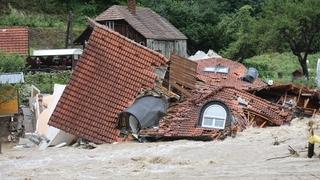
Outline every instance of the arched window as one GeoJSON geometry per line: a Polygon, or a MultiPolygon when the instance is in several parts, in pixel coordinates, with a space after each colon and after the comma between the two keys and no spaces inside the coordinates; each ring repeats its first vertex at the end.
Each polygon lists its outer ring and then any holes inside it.
{"type": "Polygon", "coordinates": [[[225,107],[218,103],[213,103],[205,107],[205,109],[203,110],[201,126],[204,127],[222,129],[224,129],[226,124],[227,116],[227,111],[225,107]]]}

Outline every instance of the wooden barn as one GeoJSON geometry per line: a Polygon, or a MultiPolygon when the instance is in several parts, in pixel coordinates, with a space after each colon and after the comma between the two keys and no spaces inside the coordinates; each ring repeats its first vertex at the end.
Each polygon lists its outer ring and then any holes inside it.
{"type": "MultiPolygon", "coordinates": [[[[136,0],[128,0],[128,6],[123,6],[115,5],[106,10],[95,18],[95,21],[106,26],[135,41],[149,48],[161,53],[167,57],[170,57],[172,53],[185,57],[187,56],[187,37],[176,28],[172,24],[149,8],[141,7],[136,7],[136,0]]],[[[91,34],[93,26],[90,22],[88,28],[75,40],[74,44],[86,46],[85,44],[91,34]]]]}

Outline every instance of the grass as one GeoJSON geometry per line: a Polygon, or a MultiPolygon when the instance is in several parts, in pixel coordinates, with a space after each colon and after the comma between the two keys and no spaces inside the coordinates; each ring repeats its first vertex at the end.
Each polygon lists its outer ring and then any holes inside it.
{"type": "Polygon", "coordinates": [[[312,54],[311,53],[308,57],[309,62],[308,66],[310,75],[310,81],[303,79],[292,81],[292,72],[296,70],[301,68],[299,63],[297,57],[292,54],[293,53],[273,53],[265,54],[253,57],[245,60],[244,64],[248,67],[255,67],[259,72],[260,78],[265,79],[272,79],[276,82],[284,83],[288,83],[292,82],[298,84],[303,84],[312,87],[316,87],[316,75],[317,61],[320,57],[320,53],[312,54]]]}
{"type": "MultiPolygon", "coordinates": [[[[52,27],[62,29],[66,29],[67,19],[67,14],[63,15],[54,14],[32,13],[26,12],[19,10],[16,9],[9,6],[9,11],[5,13],[0,13],[0,26],[18,26],[39,27],[52,27]]],[[[74,25],[75,28],[81,28],[81,29],[85,28],[86,24],[86,20],[85,16],[75,16],[74,25]]]]}

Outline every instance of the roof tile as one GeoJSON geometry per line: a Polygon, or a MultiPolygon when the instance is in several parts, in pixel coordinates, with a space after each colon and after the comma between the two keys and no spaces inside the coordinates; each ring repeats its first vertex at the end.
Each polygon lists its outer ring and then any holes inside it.
{"type": "Polygon", "coordinates": [[[23,55],[28,55],[29,53],[29,45],[28,28],[22,27],[4,27],[0,28],[0,51],[2,51],[6,53],[13,53],[23,55]]]}
{"type": "Polygon", "coordinates": [[[137,7],[136,11],[136,15],[131,14],[127,7],[128,6],[124,6],[114,5],[109,8],[95,18],[96,21],[117,20],[123,19],[129,24],[136,30],[146,38],[163,40],[178,39],[187,39],[187,37],[183,34],[169,22],[167,20],[156,13],[149,8],[141,7],[137,7]]]}

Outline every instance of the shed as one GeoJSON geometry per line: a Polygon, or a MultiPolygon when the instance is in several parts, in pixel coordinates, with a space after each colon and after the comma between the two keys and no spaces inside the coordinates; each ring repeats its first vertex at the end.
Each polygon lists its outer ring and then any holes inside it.
{"type": "MultiPolygon", "coordinates": [[[[128,6],[122,6],[116,5],[112,6],[96,17],[95,21],[103,25],[105,25],[111,29],[151,49],[161,53],[167,57],[170,57],[174,53],[184,57],[188,56],[187,55],[187,37],[176,28],[168,21],[149,8],[141,7],[136,7],[136,0],[128,0],[128,6]]],[[[91,33],[93,28],[90,22],[88,28],[76,39],[74,43],[80,45],[85,45],[91,33]]]]}
{"type": "Polygon", "coordinates": [[[62,70],[69,70],[74,68],[83,51],[82,49],[45,49],[43,50],[34,50],[32,56],[30,56],[27,60],[31,70],[34,71],[41,71],[62,70]]]}
{"type": "Polygon", "coordinates": [[[0,117],[6,116],[12,116],[17,113],[18,113],[18,105],[19,107],[18,100],[18,90],[13,86],[10,84],[24,83],[24,76],[22,72],[18,72],[20,73],[4,73],[0,74],[0,117]]]}

